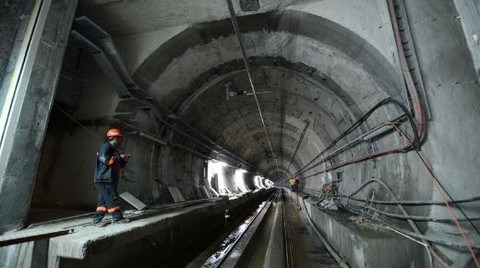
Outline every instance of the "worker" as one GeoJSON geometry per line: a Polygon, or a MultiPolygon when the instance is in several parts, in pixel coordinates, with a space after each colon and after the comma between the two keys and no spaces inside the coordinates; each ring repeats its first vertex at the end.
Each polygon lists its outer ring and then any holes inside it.
{"type": "Polygon", "coordinates": [[[130,221],[124,218],[118,202],[118,195],[117,188],[120,170],[125,166],[129,159],[129,155],[125,154],[120,147],[123,135],[120,129],[116,128],[112,128],[107,131],[105,141],[101,146],[97,152],[96,165],[94,176],[94,182],[99,186],[100,193],[96,211],[93,216],[93,224],[96,226],[103,227],[108,223],[102,223],[102,220],[106,213],[110,213],[112,216],[112,224],[127,223],[130,221]]]}
{"type": "Polygon", "coordinates": [[[296,177],[294,179],[294,184],[295,192],[299,191],[298,190],[298,187],[300,183],[299,179],[296,177]]]}
{"type": "Polygon", "coordinates": [[[296,192],[298,183],[296,182],[298,181],[295,177],[291,177],[288,182],[289,182],[290,187],[291,185],[291,190],[292,192],[296,192]]]}

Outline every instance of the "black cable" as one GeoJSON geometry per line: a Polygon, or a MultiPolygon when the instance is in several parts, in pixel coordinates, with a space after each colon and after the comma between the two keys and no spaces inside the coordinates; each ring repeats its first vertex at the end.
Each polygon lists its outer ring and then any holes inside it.
{"type": "MultiPolygon", "coordinates": [[[[447,247],[458,250],[463,251],[467,250],[467,246],[463,243],[454,242],[450,241],[446,241],[435,237],[423,235],[424,234],[419,234],[403,229],[397,228],[399,227],[392,228],[391,225],[379,219],[369,219],[375,222],[379,222],[384,225],[401,232],[409,236],[416,238],[425,240],[436,244],[440,244],[447,247]]],[[[349,212],[358,215],[364,215],[363,213],[355,210],[346,208],[349,212]]],[[[472,245],[472,246],[475,250],[479,250],[480,248],[479,246],[472,245]]]]}
{"type": "MultiPolygon", "coordinates": [[[[314,164],[310,167],[300,172],[299,174],[303,174],[308,171],[313,169],[318,166],[328,161],[334,157],[335,156],[358,145],[361,141],[358,141],[352,144],[348,144],[343,148],[339,151],[338,150],[333,153],[322,159],[318,162],[314,164]]],[[[405,113],[404,115],[398,117],[393,121],[389,122],[396,124],[396,123],[400,124],[404,119],[404,117],[406,117],[405,113]]],[[[387,125],[386,123],[382,123],[370,131],[374,131],[376,129],[378,129],[387,125]]],[[[319,172],[321,173],[316,173],[302,178],[306,179],[322,173],[324,172],[319,172]]],[[[405,152],[402,149],[401,153],[405,152]]],[[[363,135],[362,133],[360,136],[363,135]]]]}
{"type": "MultiPolygon", "coordinates": [[[[366,113],[346,130],[334,140],[323,150],[315,157],[305,165],[296,172],[296,176],[300,175],[313,168],[305,169],[323,155],[326,152],[332,148],[342,139],[350,133],[357,128],[371,116],[376,110],[385,105],[390,104],[394,104],[399,107],[407,118],[412,128],[413,134],[414,135],[413,148],[406,149],[405,152],[411,149],[419,149],[420,142],[417,130],[411,114],[405,106],[400,102],[396,100],[389,97],[379,102],[366,113]]],[[[323,162],[332,157],[333,156],[329,156],[322,160],[323,162]]],[[[314,167],[318,165],[322,163],[317,163],[314,167]]]]}
{"type": "MultiPolygon", "coordinates": [[[[423,164],[426,169],[428,170],[429,174],[432,178],[434,183],[436,182],[445,193],[451,201],[455,201],[455,200],[446,189],[443,185],[438,179],[428,165],[422,156],[419,152],[420,151],[415,151],[415,152],[423,164]]],[[[480,233],[478,229],[469,218],[463,210],[458,204],[454,202],[454,204],[462,214],[468,221],[469,223],[480,237],[480,233]]],[[[402,130],[398,129],[397,130],[404,135],[407,140],[411,143],[410,139],[408,137],[402,130]]],[[[458,226],[460,231],[463,232],[460,227],[461,226],[458,226]]],[[[455,218],[455,216],[452,210],[453,217],[455,218]]],[[[448,199],[444,201],[448,203],[448,199]]]]}
{"type": "MultiPolygon", "coordinates": [[[[423,216],[408,215],[408,216],[403,215],[395,213],[391,213],[369,206],[367,207],[361,207],[372,211],[373,211],[386,216],[392,218],[403,220],[407,220],[410,219],[414,221],[422,221],[437,222],[450,223],[454,222],[454,219],[448,218],[435,218],[423,216]]],[[[456,219],[459,221],[466,221],[470,220],[475,221],[480,221],[480,217],[475,217],[477,218],[472,218],[466,219],[467,218],[460,219],[456,219]]],[[[352,204],[348,204],[355,207],[360,207],[362,206],[357,206],[352,204]]]]}
{"type": "MultiPolygon", "coordinates": [[[[429,171],[433,178],[443,190],[451,201],[458,209],[462,214],[464,217],[480,237],[480,233],[478,229],[475,225],[470,219],[469,217],[459,205],[452,197],[448,192],[443,186],[438,179],[434,176],[432,171],[427,166],[425,161],[422,157],[418,151],[416,151],[417,155],[418,155],[422,162],[429,171]]],[[[371,181],[376,181],[374,180],[370,180],[363,184],[356,190],[350,194],[350,197],[356,194],[364,188],[371,181]]]]}
{"type": "MultiPolygon", "coordinates": [[[[369,200],[356,198],[346,195],[337,195],[337,197],[346,198],[356,201],[363,202],[367,202],[376,204],[387,205],[398,205],[396,204],[415,206],[440,205],[444,205],[446,204],[442,201],[435,201],[415,200],[411,200],[393,201],[373,200],[369,200]]],[[[467,199],[455,200],[447,202],[450,204],[458,203],[456,204],[463,203],[467,203],[471,202],[480,201],[480,196],[476,196],[478,197],[472,197],[467,199]]]]}
{"type": "MultiPolygon", "coordinates": [[[[430,173],[434,179],[442,189],[451,201],[453,201],[455,200],[446,189],[443,185],[436,177],[427,165],[425,160],[423,158],[418,151],[416,153],[430,173]]],[[[469,218],[461,207],[456,203],[454,203],[454,204],[466,219],[470,219],[469,218]]],[[[479,230],[472,221],[468,220],[469,223],[476,232],[478,236],[480,236],[480,232],[479,230]]]]}

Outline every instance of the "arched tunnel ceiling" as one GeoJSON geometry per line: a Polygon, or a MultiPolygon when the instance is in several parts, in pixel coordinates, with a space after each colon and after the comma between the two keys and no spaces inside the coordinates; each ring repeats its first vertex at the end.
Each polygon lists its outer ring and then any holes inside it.
{"type": "MultiPolygon", "coordinates": [[[[294,171],[306,163],[365,111],[380,100],[389,96],[398,96],[400,86],[393,67],[367,42],[348,30],[330,21],[314,15],[293,11],[284,11],[240,17],[239,22],[254,75],[253,80],[259,92],[265,91],[269,92],[258,96],[274,151],[278,159],[282,158],[282,168],[286,169],[298,143],[305,123],[311,124],[289,171],[294,171]]],[[[229,20],[194,25],[171,39],[158,48],[134,73],[134,80],[148,90],[153,97],[176,111],[177,115],[217,141],[223,146],[258,167],[260,171],[274,173],[272,160],[253,97],[242,95],[226,99],[225,83],[231,81],[233,90],[251,92],[245,72],[238,43],[229,20]]]]}
{"type": "MultiPolygon", "coordinates": [[[[137,0],[133,1],[119,0],[79,0],[79,11],[98,22],[111,34],[118,35],[149,31],[165,27],[216,21],[229,18],[228,8],[225,0],[194,1],[188,0],[137,0]]],[[[311,2],[315,2],[319,0],[271,0],[267,1],[263,1],[256,12],[261,13],[282,9],[292,5],[299,5],[311,2]]],[[[243,15],[249,12],[242,12],[238,1],[232,1],[237,14],[243,15]]]]}
{"type": "MultiPolygon", "coordinates": [[[[254,79],[257,83],[257,91],[266,93],[258,96],[263,108],[264,115],[273,139],[278,139],[272,142],[276,151],[293,151],[298,141],[298,137],[307,122],[311,123],[307,134],[315,135],[310,138],[309,146],[313,148],[323,148],[323,142],[329,142],[339,134],[336,130],[337,125],[346,126],[350,124],[350,117],[346,108],[342,105],[342,101],[325,87],[314,83],[316,82],[295,71],[278,66],[274,68],[262,67],[254,74],[254,79]]],[[[225,80],[233,81],[233,88],[248,88],[243,72],[227,77],[211,87],[196,99],[190,101],[191,105],[182,108],[183,113],[179,112],[179,115],[194,126],[208,134],[227,147],[250,158],[246,151],[259,146],[268,151],[267,143],[256,108],[251,95],[239,95],[231,97],[227,100],[224,86],[225,80]],[[251,144],[251,147],[243,148],[245,143],[251,144]]],[[[257,163],[262,159],[253,157],[253,162],[257,163]]]]}

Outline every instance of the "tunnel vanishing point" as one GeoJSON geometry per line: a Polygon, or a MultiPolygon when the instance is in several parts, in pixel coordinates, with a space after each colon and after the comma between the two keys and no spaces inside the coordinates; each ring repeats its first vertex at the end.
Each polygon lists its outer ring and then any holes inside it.
{"type": "Polygon", "coordinates": [[[2,0],[0,10],[0,267],[480,267],[480,140],[480,0],[170,0],[2,0]],[[119,176],[119,204],[130,223],[99,228],[92,225],[91,216],[97,206],[98,190],[93,180],[96,154],[108,128],[120,128],[124,134],[122,147],[131,157],[119,176]],[[226,237],[230,237],[239,230],[229,249],[217,251],[226,237]],[[298,178],[298,190],[292,191],[288,180],[298,178]],[[223,255],[212,263],[206,261],[210,255],[223,255]]]}

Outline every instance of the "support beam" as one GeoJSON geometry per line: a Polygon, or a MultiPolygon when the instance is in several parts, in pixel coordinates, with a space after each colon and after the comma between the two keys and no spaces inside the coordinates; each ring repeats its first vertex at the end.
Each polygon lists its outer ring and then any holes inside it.
{"type": "Polygon", "coordinates": [[[37,1],[31,16],[28,29],[18,34],[24,36],[22,45],[24,49],[18,54],[15,72],[8,83],[4,83],[14,97],[5,100],[2,112],[4,119],[0,125],[2,137],[0,148],[0,233],[23,227],[27,218],[35,182],[36,173],[42,146],[60,72],[70,30],[77,4],[77,0],[64,1],[60,0],[37,1]]]}

